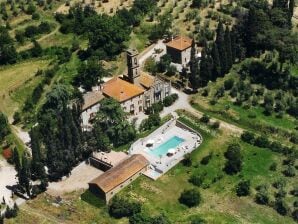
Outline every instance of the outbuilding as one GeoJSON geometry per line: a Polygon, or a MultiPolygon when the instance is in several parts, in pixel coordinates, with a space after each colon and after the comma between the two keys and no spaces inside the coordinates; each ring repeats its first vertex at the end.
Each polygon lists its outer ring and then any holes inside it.
{"type": "Polygon", "coordinates": [[[102,198],[108,203],[110,199],[122,189],[129,184],[138,177],[144,172],[148,169],[150,163],[145,157],[139,154],[134,154],[114,167],[110,169],[93,180],[89,184],[89,190],[94,194],[102,198]]]}
{"type": "Polygon", "coordinates": [[[184,67],[186,67],[188,64],[190,60],[191,53],[192,39],[185,37],[179,36],[166,43],[167,54],[171,56],[172,60],[173,63],[180,64],[184,67]]]}

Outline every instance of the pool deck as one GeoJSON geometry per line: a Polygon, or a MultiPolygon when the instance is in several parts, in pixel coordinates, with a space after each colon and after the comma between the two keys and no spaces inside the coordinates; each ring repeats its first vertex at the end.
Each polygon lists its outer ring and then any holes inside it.
{"type": "Polygon", "coordinates": [[[151,164],[150,167],[144,174],[150,178],[155,180],[157,179],[181,161],[184,157],[184,155],[190,153],[194,150],[199,147],[203,140],[201,135],[195,131],[173,118],[167,122],[148,136],[140,139],[130,146],[129,154],[141,154],[147,158],[151,164]],[[170,139],[175,136],[184,139],[184,142],[180,143],[175,149],[175,154],[169,155],[166,153],[163,155],[156,156],[150,153],[150,151],[155,149],[170,139]],[[155,142],[150,147],[146,144],[151,141],[155,142]]]}

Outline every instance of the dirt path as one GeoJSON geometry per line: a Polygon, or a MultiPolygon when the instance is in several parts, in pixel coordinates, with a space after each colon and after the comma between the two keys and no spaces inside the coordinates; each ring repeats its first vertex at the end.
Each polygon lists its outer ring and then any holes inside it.
{"type": "MultiPolygon", "coordinates": [[[[191,106],[189,102],[189,98],[190,96],[184,93],[173,88],[172,89],[172,93],[174,93],[178,94],[179,98],[178,99],[173,105],[169,107],[165,107],[163,111],[161,112],[161,116],[163,117],[168,114],[169,114],[173,111],[181,109],[188,111],[197,117],[199,117],[199,118],[203,116],[203,113],[195,109],[191,106]]],[[[219,121],[220,123],[220,128],[231,132],[232,134],[239,135],[245,130],[237,126],[218,119],[212,118],[211,117],[211,122],[219,121]]]]}
{"type": "MultiPolygon", "coordinates": [[[[55,29],[51,32],[45,35],[44,35],[35,41],[40,42],[45,39],[55,34],[55,33],[59,31],[60,26],[59,24],[55,24],[57,25],[55,29]]],[[[25,45],[18,48],[17,51],[20,52],[31,48],[32,46],[33,48],[33,44],[31,43],[29,43],[25,45]]]]}

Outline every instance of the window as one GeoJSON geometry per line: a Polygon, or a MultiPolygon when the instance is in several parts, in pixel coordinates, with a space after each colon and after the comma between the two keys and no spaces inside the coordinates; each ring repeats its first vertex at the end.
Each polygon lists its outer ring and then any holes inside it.
{"type": "Polygon", "coordinates": [[[113,191],[109,194],[113,195],[113,191]]]}

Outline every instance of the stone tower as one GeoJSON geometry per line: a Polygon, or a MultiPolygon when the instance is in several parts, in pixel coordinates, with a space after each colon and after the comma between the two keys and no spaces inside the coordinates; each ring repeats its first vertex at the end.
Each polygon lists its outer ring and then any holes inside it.
{"type": "Polygon", "coordinates": [[[134,83],[135,79],[140,76],[140,70],[138,58],[138,51],[134,49],[128,49],[127,52],[127,62],[128,72],[127,77],[129,82],[134,83]]]}

